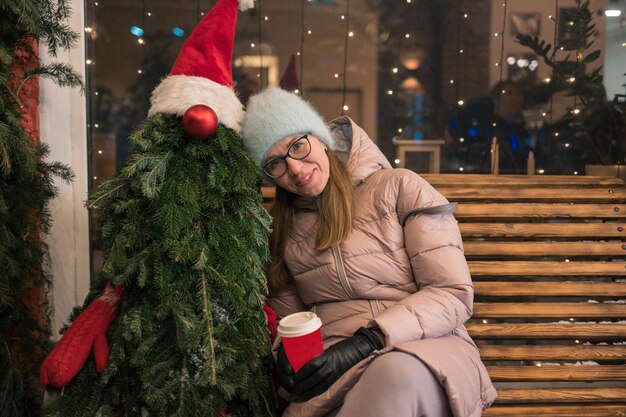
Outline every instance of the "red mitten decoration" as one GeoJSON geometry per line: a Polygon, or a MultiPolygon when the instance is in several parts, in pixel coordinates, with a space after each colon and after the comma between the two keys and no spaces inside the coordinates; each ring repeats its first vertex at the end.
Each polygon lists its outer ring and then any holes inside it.
{"type": "Polygon", "coordinates": [[[276,337],[277,333],[277,327],[276,320],[277,316],[275,311],[265,302],[263,306],[266,316],[271,342],[273,343],[276,337]]]}
{"type": "Polygon", "coordinates": [[[118,315],[120,302],[124,289],[124,285],[119,285],[114,288],[107,282],[102,294],[83,310],[67,330],[51,352],[45,359],[40,369],[40,380],[43,384],[61,388],[68,384],[79,372],[86,362],[93,346],[97,373],[101,373],[106,367],[109,351],[106,335],[109,327],[118,315]]]}

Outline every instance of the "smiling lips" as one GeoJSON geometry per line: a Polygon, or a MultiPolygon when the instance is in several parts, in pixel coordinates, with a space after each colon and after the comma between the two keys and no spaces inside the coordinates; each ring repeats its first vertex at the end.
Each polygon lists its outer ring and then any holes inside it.
{"type": "Polygon", "coordinates": [[[296,183],[297,186],[302,187],[309,185],[312,182],[313,172],[302,178],[297,180],[296,183]]]}

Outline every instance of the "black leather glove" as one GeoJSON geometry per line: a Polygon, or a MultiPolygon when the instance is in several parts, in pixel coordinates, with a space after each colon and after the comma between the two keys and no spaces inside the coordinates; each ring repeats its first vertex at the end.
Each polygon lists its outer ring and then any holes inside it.
{"type": "Polygon", "coordinates": [[[330,347],[321,354],[307,362],[293,377],[293,393],[297,394],[301,400],[306,400],[320,394],[329,388],[337,379],[358,362],[366,358],[374,351],[384,347],[384,337],[380,331],[367,329],[362,327],[357,330],[354,335],[330,347]]]}
{"type": "Polygon", "coordinates": [[[295,374],[291,364],[288,360],[282,342],[281,342],[278,349],[277,356],[277,365],[276,369],[277,373],[282,385],[287,391],[292,392],[295,384],[294,377],[295,374]]]}

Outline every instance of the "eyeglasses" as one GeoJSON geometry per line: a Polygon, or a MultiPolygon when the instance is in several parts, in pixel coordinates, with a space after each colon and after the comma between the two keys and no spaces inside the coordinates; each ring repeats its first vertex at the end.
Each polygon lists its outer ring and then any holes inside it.
{"type": "Polygon", "coordinates": [[[262,167],[265,174],[274,179],[276,179],[284,175],[287,170],[287,165],[286,158],[289,157],[295,160],[301,160],[307,157],[311,151],[311,144],[307,136],[312,132],[308,132],[299,138],[290,145],[287,151],[287,153],[282,156],[271,159],[262,167]]]}

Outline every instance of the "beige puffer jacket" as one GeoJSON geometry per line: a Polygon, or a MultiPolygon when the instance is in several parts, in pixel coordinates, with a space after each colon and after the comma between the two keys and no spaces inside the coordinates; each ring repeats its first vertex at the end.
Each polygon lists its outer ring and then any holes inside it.
{"type": "MultiPolygon", "coordinates": [[[[276,311],[279,318],[296,311],[314,310],[323,322],[322,330],[325,348],[349,336],[362,326],[378,326],[386,336],[386,348],[378,354],[391,350],[398,350],[414,355],[427,365],[445,388],[455,417],[477,417],[496,398],[496,393],[474,343],[463,326],[472,314],[473,288],[456,219],[447,209],[448,201],[416,173],[403,169],[393,169],[380,151],[363,130],[347,117],[342,117],[329,123],[333,136],[346,148],[340,154],[356,187],[354,230],[340,246],[321,252],[314,249],[318,201],[314,199],[298,199],[294,231],[288,241],[285,260],[294,284],[270,295],[269,303],[276,311]],[[439,214],[411,214],[416,209],[440,206],[444,209],[439,214]]],[[[292,402],[283,416],[323,416],[341,404],[344,395],[352,387],[374,356],[370,356],[349,370],[324,393],[305,402],[292,402]]]]}

